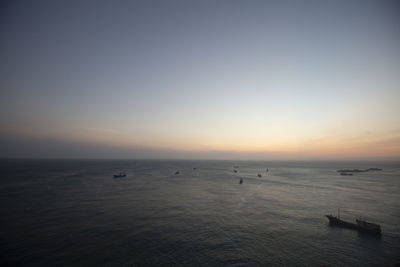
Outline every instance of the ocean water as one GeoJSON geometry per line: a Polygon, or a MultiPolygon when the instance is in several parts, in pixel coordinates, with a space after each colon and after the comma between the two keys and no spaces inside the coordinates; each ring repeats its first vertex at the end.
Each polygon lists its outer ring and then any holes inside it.
{"type": "Polygon", "coordinates": [[[55,160],[0,160],[0,266],[319,266],[323,265],[340,266],[393,266],[400,263],[400,164],[391,162],[271,162],[223,161],[55,160]],[[324,215],[337,212],[337,208],[341,208],[341,218],[351,221],[360,216],[381,225],[384,234],[379,238],[347,229],[330,227],[324,215]],[[353,176],[340,176],[336,170],[344,168],[364,168],[379,167],[384,171],[358,173],[353,176]],[[121,171],[127,172],[127,178],[113,179],[112,175],[121,171]],[[238,173],[232,172],[237,164],[238,173]],[[243,178],[243,184],[239,184],[239,178],[243,178]]]}

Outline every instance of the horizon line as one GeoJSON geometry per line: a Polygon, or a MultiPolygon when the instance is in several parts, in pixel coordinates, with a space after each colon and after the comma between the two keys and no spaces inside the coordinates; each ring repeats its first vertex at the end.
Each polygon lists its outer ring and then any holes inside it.
{"type": "Polygon", "coordinates": [[[343,162],[347,161],[360,162],[369,162],[373,161],[382,162],[394,162],[399,161],[400,163],[400,158],[359,158],[337,159],[275,159],[230,159],[202,158],[146,158],[105,158],[83,157],[55,157],[51,158],[47,157],[1,157],[0,155],[0,160],[100,160],[107,160],[146,161],[236,161],[247,162],[251,161],[256,162],[309,162],[343,162]]]}

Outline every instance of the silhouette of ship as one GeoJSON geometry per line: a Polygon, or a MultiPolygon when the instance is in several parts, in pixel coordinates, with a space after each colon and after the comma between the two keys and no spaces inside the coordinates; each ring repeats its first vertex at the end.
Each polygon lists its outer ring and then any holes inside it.
{"type": "Polygon", "coordinates": [[[126,177],[126,173],[122,172],[118,173],[120,174],[114,174],[113,177],[115,178],[119,178],[126,177]]]}
{"type": "Polygon", "coordinates": [[[340,219],[340,212],[338,209],[338,215],[337,217],[332,215],[325,215],[329,220],[330,225],[332,226],[336,226],[355,230],[366,233],[377,235],[381,236],[381,228],[379,224],[370,223],[365,221],[360,218],[356,219],[356,223],[353,223],[345,221],[340,219]]]}

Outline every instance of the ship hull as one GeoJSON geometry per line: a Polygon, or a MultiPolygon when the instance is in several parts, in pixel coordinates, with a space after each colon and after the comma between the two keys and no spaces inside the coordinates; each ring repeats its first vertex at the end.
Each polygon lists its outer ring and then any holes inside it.
{"type": "Polygon", "coordinates": [[[350,229],[356,230],[360,232],[365,233],[376,235],[381,235],[381,231],[377,229],[370,229],[364,228],[359,225],[358,224],[344,221],[334,216],[330,215],[324,215],[329,219],[329,223],[331,226],[335,226],[350,229]]]}

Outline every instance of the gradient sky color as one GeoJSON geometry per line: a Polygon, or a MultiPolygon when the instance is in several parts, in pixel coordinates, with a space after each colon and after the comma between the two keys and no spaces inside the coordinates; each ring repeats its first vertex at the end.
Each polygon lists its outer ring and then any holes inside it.
{"type": "Polygon", "coordinates": [[[400,158],[400,5],[394,1],[294,1],[2,1],[0,15],[0,157],[155,158],[249,159],[321,159],[400,158]]]}

